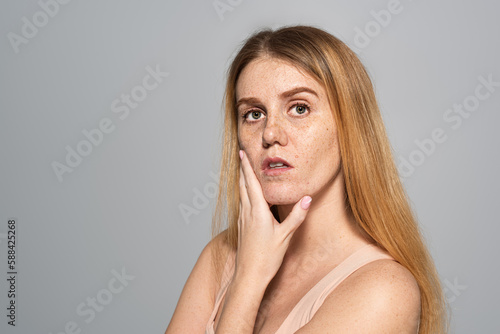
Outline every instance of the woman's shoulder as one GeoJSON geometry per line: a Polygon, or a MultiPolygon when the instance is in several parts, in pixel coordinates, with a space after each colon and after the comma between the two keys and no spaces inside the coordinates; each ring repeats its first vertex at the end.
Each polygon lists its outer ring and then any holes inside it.
{"type": "Polygon", "coordinates": [[[228,233],[226,229],[213,238],[205,247],[201,253],[199,261],[203,261],[206,266],[211,268],[211,278],[212,278],[216,288],[220,285],[220,281],[226,268],[234,262],[235,255],[235,251],[228,240],[228,233]]]}
{"type": "MultiPolygon", "coordinates": [[[[408,305],[420,309],[420,294],[418,285],[416,280],[409,270],[394,260],[382,259],[367,264],[360,268],[349,277],[345,282],[344,292],[355,287],[358,294],[364,295],[364,299],[374,298],[377,301],[388,301],[387,298],[396,298],[400,301],[405,301],[408,305]]],[[[342,293],[342,288],[338,290],[342,293]]]]}
{"type": "Polygon", "coordinates": [[[220,260],[225,261],[229,255],[234,255],[235,251],[231,245],[228,239],[228,233],[227,228],[211,239],[205,247],[204,252],[212,254],[214,256],[213,260],[220,260]]]}
{"type": "Polygon", "coordinates": [[[218,268],[217,262],[223,263],[219,259],[226,258],[230,254],[231,248],[227,242],[227,238],[224,231],[210,241],[203,249],[187,280],[166,333],[187,333],[200,332],[204,331],[208,320],[213,309],[216,294],[219,288],[219,277],[221,277],[221,273],[218,268]]]}
{"type": "Polygon", "coordinates": [[[358,269],[347,278],[327,297],[325,301],[309,324],[298,333],[312,333],[326,329],[335,329],[341,332],[347,330],[351,332],[370,333],[390,332],[405,333],[417,333],[420,316],[420,293],[418,285],[414,277],[409,270],[397,262],[389,259],[380,259],[367,264],[358,269]]]}
{"type": "Polygon", "coordinates": [[[222,256],[226,256],[233,252],[234,251],[230,244],[230,243],[228,239],[228,230],[226,229],[218,234],[210,240],[206,247],[212,250],[217,250],[221,252],[220,255],[222,256]]]}

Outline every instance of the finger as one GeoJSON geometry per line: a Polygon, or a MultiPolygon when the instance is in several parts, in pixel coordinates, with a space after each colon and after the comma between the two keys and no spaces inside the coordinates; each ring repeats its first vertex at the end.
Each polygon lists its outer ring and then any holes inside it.
{"type": "MultiPolygon", "coordinates": [[[[243,172],[241,166],[240,167],[240,173],[239,184],[240,200],[240,204],[244,205],[245,207],[249,207],[250,205],[250,201],[249,199],[247,186],[244,173],[243,172]]],[[[242,209],[240,205],[240,214],[242,209]]]]}
{"type": "Polygon", "coordinates": [[[310,196],[304,196],[301,200],[297,202],[288,216],[278,227],[283,229],[285,237],[285,240],[289,241],[293,235],[293,234],[306,218],[312,199],[310,196]]]}
{"type": "Polygon", "coordinates": [[[250,202],[252,206],[257,206],[263,208],[269,208],[268,204],[265,200],[260,183],[257,178],[253,169],[244,151],[240,149],[241,165],[242,169],[247,188],[248,197],[250,202]]]}
{"type": "Polygon", "coordinates": [[[242,231],[241,233],[242,213],[242,206],[240,201],[239,206],[239,215],[237,224],[238,230],[238,235],[237,233],[238,241],[238,245],[241,245],[241,237],[242,231]]]}

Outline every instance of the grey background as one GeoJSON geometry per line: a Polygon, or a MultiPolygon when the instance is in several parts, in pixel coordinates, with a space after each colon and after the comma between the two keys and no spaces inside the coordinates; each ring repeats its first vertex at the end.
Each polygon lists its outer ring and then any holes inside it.
{"type": "Polygon", "coordinates": [[[208,242],[215,183],[210,174],[217,171],[220,142],[221,108],[225,70],[238,44],[257,28],[306,23],[326,29],[355,49],[370,72],[398,163],[419,156],[417,142],[431,137],[432,130],[440,127],[447,137],[403,179],[445,286],[452,311],[453,333],[499,333],[500,271],[496,257],[500,254],[498,209],[500,184],[498,146],[500,86],[455,129],[443,118],[447,110],[473,96],[481,76],[500,82],[499,4],[491,1],[400,1],[400,11],[384,26],[377,23],[371,11],[387,10],[390,1],[263,1],[219,0],[231,9],[218,16],[213,0],[182,1],[72,1],[65,5],[16,52],[8,39],[9,32],[22,36],[23,16],[33,23],[33,15],[42,10],[38,1],[5,1],[0,14],[0,270],[0,332],[5,333],[61,333],[72,320],[83,333],[164,333],[185,281],[202,248],[208,242]],[[115,127],[60,183],[51,165],[55,161],[65,163],[66,145],[74,149],[85,137],[81,131],[94,129],[107,117],[115,127]],[[7,325],[7,220],[13,216],[18,220],[17,327],[7,325]],[[149,66],[170,74],[123,120],[111,108],[112,101],[140,86],[149,66]],[[111,296],[92,321],[76,312],[77,306],[91,298],[111,296]],[[121,270],[134,277],[121,292],[109,294],[108,282],[121,270]],[[369,45],[362,47],[356,41],[356,29],[377,28],[381,31],[372,30],[369,45]],[[187,219],[180,212],[189,208],[193,211],[187,219]]]}

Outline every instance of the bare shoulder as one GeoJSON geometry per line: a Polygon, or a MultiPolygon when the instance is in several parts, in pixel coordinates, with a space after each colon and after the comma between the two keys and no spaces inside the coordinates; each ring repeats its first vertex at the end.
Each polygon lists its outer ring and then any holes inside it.
{"type": "Polygon", "coordinates": [[[362,267],[348,277],[330,294],[311,321],[298,332],[302,334],[319,332],[332,333],[417,333],[420,314],[420,293],[418,285],[413,275],[402,265],[392,260],[377,260],[362,267]]]}
{"type": "Polygon", "coordinates": [[[218,278],[221,274],[226,259],[231,250],[231,248],[227,242],[227,230],[225,230],[210,241],[203,249],[196,263],[192,273],[201,273],[201,279],[211,282],[213,285],[210,290],[214,292],[214,298],[217,291],[213,291],[213,290],[218,288],[218,278]]]}
{"type": "Polygon", "coordinates": [[[229,253],[230,248],[226,241],[225,232],[222,232],[205,246],[191,272],[185,284],[170,323],[166,331],[167,334],[171,334],[191,332],[204,332],[206,324],[214,306],[215,298],[218,288],[219,278],[221,274],[219,271],[223,269],[223,262],[219,266],[214,263],[218,261],[216,254],[221,258],[225,259],[229,253]]]}

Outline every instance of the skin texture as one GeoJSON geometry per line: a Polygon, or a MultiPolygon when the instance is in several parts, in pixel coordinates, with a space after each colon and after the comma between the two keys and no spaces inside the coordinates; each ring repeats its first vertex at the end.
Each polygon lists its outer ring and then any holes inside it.
{"type": "Polygon", "coordinates": [[[262,188],[264,196],[267,202],[274,205],[292,205],[305,195],[316,195],[326,187],[331,186],[340,169],[340,157],[336,129],[331,108],[328,103],[326,93],[319,83],[296,68],[280,60],[264,58],[250,63],[241,73],[236,88],[239,120],[238,125],[238,136],[241,149],[245,151],[262,188]],[[291,170],[279,176],[266,176],[261,168],[262,161],[267,157],[281,157],[294,166],[291,170]],[[311,91],[304,91],[300,88],[306,88],[311,91]]]}
{"type": "MultiPolygon", "coordinates": [[[[357,250],[373,241],[358,228],[352,216],[346,211],[345,188],[341,166],[336,127],[324,88],[303,71],[288,63],[274,58],[263,57],[249,63],[240,74],[236,89],[241,166],[240,175],[240,214],[238,222],[238,243],[235,272],[215,320],[216,334],[275,333],[293,307],[307,291],[336,266],[357,250]],[[277,176],[268,176],[262,169],[262,162],[269,157],[281,157],[294,167],[277,176]],[[276,220],[269,209],[272,204],[277,206],[281,223],[276,220]]],[[[378,260],[363,267],[350,276],[330,294],[311,321],[296,333],[416,333],[420,308],[419,289],[413,277],[402,265],[390,260],[378,260]]],[[[223,238],[216,238],[204,251],[186,284],[169,327],[166,333],[202,333],[212,310],[217,289],[207,253],[218,242],[224,249],[223,238]]]]}
{"type": "Polygon", "coordinates": [[[285,219],[304,196],[312,196],[311,208],[300,227],[296,237],[292,238],[284,258],[284,269],[297,269],[296,261],[306,258],[317,251],[319,244],[342,249],[340,258],[367,243],[367,237],[356,229],[353,218],[349,216],[345,209],[345,189],[343,176],[340,164],[340,154],[333,112],[328,103],[326,92],[320,84],[297,67],[278,59],[265,57],[253,61],[243,69],[236,86],[237,111],[239,116],[238,127],[238,135],[240,146],[245,153],[241,166],[246,167],[246,159],[251,167],[242,169],[240,184],[240,194],[242,198],[251,197],[260,203],[264,201],[269,205],[277,205],[280,217],[285,219]],[[294,167],[280,176],[267,176],[262,170],[262,161],[268,157],[281,157],[294,167]],[[329,236],[336,236],[331,241],[329,236]]]}

